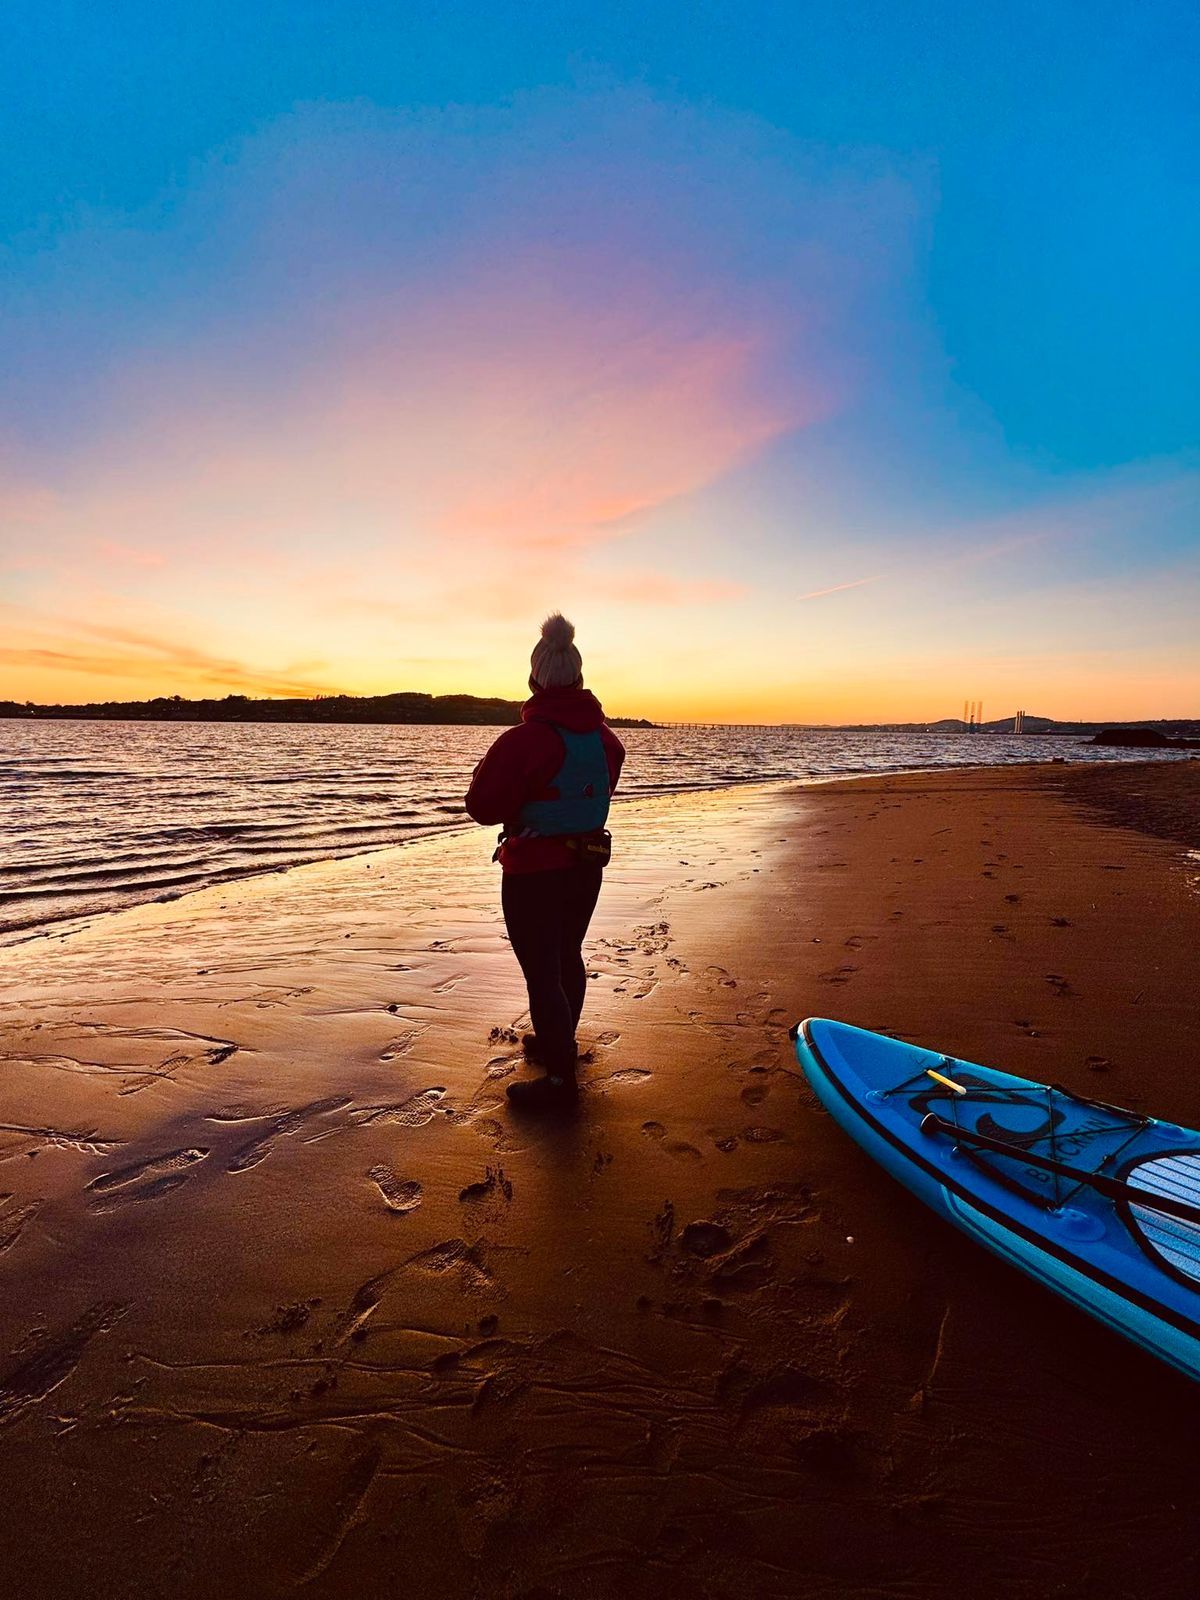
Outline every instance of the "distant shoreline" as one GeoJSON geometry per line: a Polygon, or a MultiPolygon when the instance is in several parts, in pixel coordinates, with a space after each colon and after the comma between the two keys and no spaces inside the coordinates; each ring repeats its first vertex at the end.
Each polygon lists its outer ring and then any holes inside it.
{"type": "MultiPolygon", "coordinates": [[[[318,696],[304,699],[256,698],[234,694],[217,699],[188,700],[178,695],[160,696],[146,701],[46,704],[0,699],[0,720],[328,724],[461,726],[509,726],[520,722],[523,701],[459,694],[437,696],[421,692],[408,691],[379,696],[318,696]]],[[[952,718],[929,721],[846,724],[792,722],[750,723],[697,720],[658,722],[642,717],[608,716],[609,724],[617,728],[742,727],[770,731],[843,734],[909,733],[914,734],[1087,737],[1115,730],[1153,731],[1169,738],[1200,738],[1200,718],[1063,721],[1025,714],[1020,733],[1013,733],[1011,716],[976,725],[952,718]]]]}
{"type": "MultiPolygon", "coordinates": [[[[258,699],[232,694],[220,699],[186,700],[179,696],[157,697],[148,701],[40,705],[30,702],[0,701],[0,719],[17,720],[212,723],[312,723],[317,724],[510,726],[520,722],[522,701],[464,695],[435,696],[418,692],[403,692],[381,696],[323,696],[301,699],[258,699]]],[[[656,725],[645,718],[608,717],[612,726],[650,728],[656,725]]]]}

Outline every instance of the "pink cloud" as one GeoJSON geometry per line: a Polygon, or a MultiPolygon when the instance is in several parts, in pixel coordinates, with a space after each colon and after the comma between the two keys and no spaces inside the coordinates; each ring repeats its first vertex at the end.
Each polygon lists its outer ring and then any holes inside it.
{"type": "MultiPolygon", "coordinates": [[[[152,228],[114,219],[129,272],[134,317],[93,340],[98,362],[75,377],[88,414],[63,448],[40,455],[47,486],[0,471],[53,578],[40,592],[58,615],[93,616],[96,591],[126,585],[155,621],[143,636],[65,631],[80,669],[194,674],[212,682],[271,681],[285,694],[321,688],[296,668],[258,669],[243,660],[261,648],[282,656],[301,629],[356,672],[377,640],[346,626],[346,608],[362,595],[378,622],[391,603],[457,655],[496,621],[590,590],[621,604],[720,604],[742,590],[721,580],[646,571],[655,511],[698,495],[788,435],[837,411],[859,369],[849,305],[864,303],[912,220],[906,181],[846,154],[818,162],[773,130],[644,95],[535,95],[498,112],[394,114],[365,107],[307,108],[266,127],[195,175],[152,228]],[[201,638],[198,617],[218,619],[226,653],[163,649],[172,618],[201,638]],[[629,550],[628,570],[615,570],[614,545],[629,550]]],[[[84,307],[91,236],[56,263],[84,307]]]]}
{"type": "Polygon", "coordinates": [[[103,560],[115,565],[149,569],[162,567],[166,561],[162,552],[136,548],[114,540],[102,540],[95,545],[96,554],[103,560]]]}
{"type": "MultiPolygon", "coordinates": [[[[332,347],[323,347],[300,382],[265,406],[238,381],[245,351],[205,352],[202,378],[186,360],[130,377],[126,436],[77,469],[71,495],[60,498],[59,534],[67,548],[86,531],[93,558],[110,568],[147,571],[255,564],[293,589],[311,571],[311,598],[352,588],[359,569],[422,585],[429,604],[504,609],[528,604],[530,584],[580,581],[586,556],[601,545],[639,539],[639,514],[695,493],[754,456],[780,435],[828,413],[835,390],[815,369],[777,380],[765,315],[749,305],[694,303],[670,275],[641,272],[635,293],[620,284],[581,303],[574,286],[589,275],[578,261],[545,254],[532,289],[521,272],[479,273],[396,307],[386,302],[347,309],[332,347]]],[[[638,581],[630,579],[621,594],[634,598],[638,581]]]]}

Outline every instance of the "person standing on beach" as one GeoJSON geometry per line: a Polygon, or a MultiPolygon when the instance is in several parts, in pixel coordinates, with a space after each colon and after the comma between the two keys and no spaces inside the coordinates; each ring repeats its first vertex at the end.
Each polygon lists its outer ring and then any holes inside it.
{"type": "Polygon", "coordinates": [[[530,698],[522,708],[522,721],[495,741],[475,770],[464,805],[478,824],[503,826],[495,857],[502,867],[501,900],[508,935],[526,982],[533,1033],[525,1038],[526,1057],[544,1069],[543,1077],[510,1085],[506,1093],[515,1106],[534,1110],[572,1104],[578,1095],[576,1031],[584,1003],[587,979],[581,946],[595,907],[611,846],[605,824],[626,751],[605,721],[601,704],[584,686],[580,653],[574,644],[574,626],[557,612],[546,619],[531,657],[530,698]]]}

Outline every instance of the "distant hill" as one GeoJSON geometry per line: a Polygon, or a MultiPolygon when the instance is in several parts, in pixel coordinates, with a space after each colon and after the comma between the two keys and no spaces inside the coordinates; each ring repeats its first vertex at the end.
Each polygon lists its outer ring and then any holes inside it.
{"type": "MultiPolygon", "coordinates": [[[[1141,719],[1124,722],[1105,721],[1089,722],[1057,721],[1053,719],[1025,714],[1022,735],[1042,734],[1091,736],[1108,730],[1121,729],[1141,729],[1158,732],[1168,737],[1190,737],[1200,733],[1200,719],[1153,720],[1141,719]]],[[[1012,733],[1013,721],[1011,717],[985,722],[978,731],[985,733],[1012,733]]],[[[929,726],[932,730],[960,732],[970,731],[967,724],[960,719],[945,719],[929,726]]]]}
{"type": "MultiPolygon", "coordinates": [[[[0,701],[0,718],[133,721],[511,725],[519,721],[522,702],[466,695],[433,696],[413,691],[379,696],[326,696],[307,699],[256,699],[234,693],[220,699],[188,700],[176,695],[143,701],[56,705],[0,701]]],[[[1091,736],[1113,729],[1149,730],[1171,738],[1200,738],[1200,719],[1146,720],[1131,722],[1069,722],[1025,714],[1023,735],[1091,736]]],[[[798,723],[775,725],[813,732],[877,732],[962,734],[971,730],[960,718],[948,718],[929,723],[821,724],[798,723]]],[[[982,735],[1012,733],[1012,716],[987,722],[975,731],[982,735]]],[[[609,717],[612,726],[632,728],[657,726],[647,719],[609,717]]]]}
{"type": "MultiPolygon", "coordinates": [[[[179,695],[132,702],[110,702],[75,705],[45,705],[0,700],[0,718],[27,718],[47,720],[405,724],[448,725],[513,725],[519,722],[522,702],[465,695],[434,696],[414,691],[378,696],[325,696],[308,699],[255,699],[233,693],[221,699],[185,700],[179,695]]],[[[621,727],[653,727],[646,719],[609,717],[610,725],[621,727]]]]}

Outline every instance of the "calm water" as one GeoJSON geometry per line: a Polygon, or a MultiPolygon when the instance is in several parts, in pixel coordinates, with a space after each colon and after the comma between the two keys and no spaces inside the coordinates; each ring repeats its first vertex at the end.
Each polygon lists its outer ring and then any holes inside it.
{"type": "MultiPolygon", "coordinates": [[[[45,923],[177,895],[230,878],[375,848],[466,822],[462,800],[473,766],[499,731],[495,728],[33,722],[0,720],[0,943],[23,937],[45,923]]],[[[732,728],[630,730],[623,734],[629,753],[621,792],[643,795],[767,780],[1021,761],[1068,754],[1075,759],[1120,759],[1123,753],[1089,748],[1072,739],[1041,737],[851,734],[732,728]]]]}

